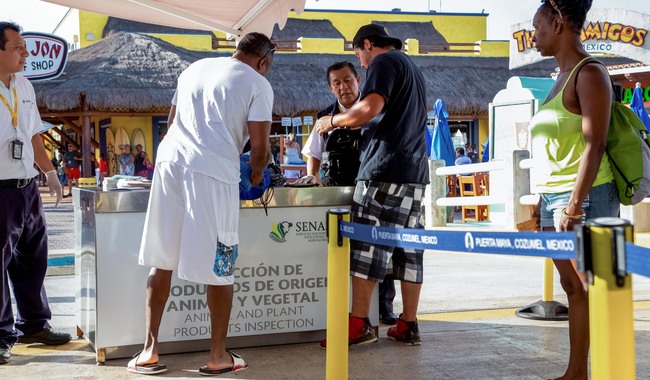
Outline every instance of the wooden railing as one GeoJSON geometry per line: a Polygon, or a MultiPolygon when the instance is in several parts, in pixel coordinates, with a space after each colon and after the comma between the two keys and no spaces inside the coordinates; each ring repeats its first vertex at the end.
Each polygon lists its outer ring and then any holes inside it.
{"type": "Polygon", "coordinates": [[[273,39],[271,40],[276,47],[276,51],[292,52],[296,52],[298,51],[299,41],[297,40],[279,40],[273,39]]]}
{"type": "MultiPolygon", "coordinates": [[[[437,43],[433,44],[419,43],[419,54],[425,54],[448,53],[476,53],[480,52],[480,44],[476,43],[437,43]]],[[[272,41],[276,47],[276,51],[293,52],[297,52],[299,49],[299,40],[280,40],[272,39],[272,41]]],[[[235,49],[235,41],[224,38],[215,38],[213,41],[213,49],[235,49]]],[[[346,40],[344,42],[344,51],[354,51],[352,41],[346,40]]]]}
{"type": "Polygon", "coordinates": [[[419,43],[419,50],[420,54],[450,53],[475,53],[480,52],[480,44],[474,43],[457,43],[437,44],[433,44],[419,43]]]}
{"type": "Polygon", "coordinates": [[[224,49],[235,49],[236,45],[236,43],[234,39],[221,38],[213,38],[212,41],[212,48],[213,50],[224,49]]]}

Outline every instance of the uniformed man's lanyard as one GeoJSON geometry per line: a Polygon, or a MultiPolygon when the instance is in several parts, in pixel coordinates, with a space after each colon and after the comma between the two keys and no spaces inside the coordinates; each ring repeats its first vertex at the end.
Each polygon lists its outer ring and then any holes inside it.
{"type": "Polygon", "coordinates": [[[16,160],[23,160],[23,147],[24,143],[17,137],[18,131],[18,98],[17,94],[16,87],[13,87],[12,89],[14,108],[11,107],[8,100],[0,93],[0,98],[10,113],[15,133],[15,137],[13,141],[10,142],[10,149],[12,158],[16,160]]]}
{"type": "Polygon", "coordinates": [[[12,125],[16,128],[18,127],[18,98],[16,90],[16,87],[13,87],[12,89],[14,104],[13,110],[9,103],[7,99],[1,94],[0,93],[0,98],[10,113],[12,121],[12,125]]]}

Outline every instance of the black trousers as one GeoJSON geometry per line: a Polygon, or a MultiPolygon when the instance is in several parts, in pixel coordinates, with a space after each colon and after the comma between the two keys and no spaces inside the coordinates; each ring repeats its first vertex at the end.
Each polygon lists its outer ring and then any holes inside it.
{"type": "Polygon", "coordinates": [[[0,278],[0,346],[11,347],[16,341],[18,335],[30,335],[50,326],[48,322],[51,318],[51,313],[43,284],[47,267],[48,252],[47,245],[47,234],[42,204],[36,179],[26,187],[20,188],[6,186],[0,188],[0,261],[1,265],[0,278]],[[16,321],[14,320],[9,288],[10,283],[12,287],[17,307],[16,321]]]}
{"type": "Polygon", "coordinates": [[[384,315],[388,314],[393,312],[393,301],[395,297],[396,293],[393,276],[389,274],[385,277],[383,281],[379,283],[379,314],[384,315]]]}

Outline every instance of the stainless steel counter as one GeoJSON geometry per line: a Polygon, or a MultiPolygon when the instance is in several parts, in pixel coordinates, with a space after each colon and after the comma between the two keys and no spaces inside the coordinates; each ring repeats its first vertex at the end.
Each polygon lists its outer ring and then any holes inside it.
{"type": "MultiPolygon", "coordinates": [[[[353,187],[277,188],[265,211],[259,202],[245,201],[241,203],[239,234],[239,255],[235,271],[235,290],[227,343],[230,348],[317,341],[325,337],[326,317],[327,257],[326,212],[332,208],[345,208],[352,204],[353,187]]],[[[138,265],[138,255],[150,190],[106,191],[74,188],[74,196],[76,277],[79,288],[76,299],[79,332],[96,350],[98,363],[112,358],[129,357],[139,350],[144,340],[144,294],[149,268],[138,265]]],[[[160,354],[204,350],[209,348],[209,313],[205,299],[205,285],[188,282],[173,276],[172,286],[160,329],[160,354]]],[[[378,309],[376,292],[370,316],[374,326],[378,323],[378,309]]]]}
{"type": "MultiPolygon", "coordinates": [[[[75,208],[85,208],[89,207],[96,213],[137,212],[146,212],[149,196],[149,190],[124,190],[102,191],[98,189],[78,189],[80,196],[73,197],[73,204],[75,208]]],[[[321,187],[295,188],[283,187],[270,190],[272,195],[267,207],[271,208],[280,207],[311,206],[335,206],[343,204],[351,205],[354,187],[321,187]]],[[[258,201],[241,201],[240,208],[260,208],[264,206],[258,201]]]]}

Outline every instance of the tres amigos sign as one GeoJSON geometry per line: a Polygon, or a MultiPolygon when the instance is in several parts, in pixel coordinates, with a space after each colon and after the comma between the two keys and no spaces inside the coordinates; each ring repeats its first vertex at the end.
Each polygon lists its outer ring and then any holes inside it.
{"type": "MultiPolygon", "coordinates": [[[[650,44],[648,40],[648,26],[650,26],[650,16],[635,11],[616,9],[597,9],[590,11],[581,32],[581,40],[586,51],[591,54],[606,54],[627,57],[639,61],[650,64],[650,44]]],[[[536,62],[549,57],[543,57],[536,51],[532,38],[534,34],[532,27],[532,21],[528,21],[513,26],[510,44],[510,70],[536,62]]]]}
{"type": "Polygon", "coordinates": [[[68,45],[66,41],[60,37],[48,34],[32,32],[25,32],[22,35],[26,43],[26,47],[29,54],[26,61],[25,68],[22,75],[32,81],[39,80],[52,79],[58,77],[64,70],[68,55],[68,45]]]}

